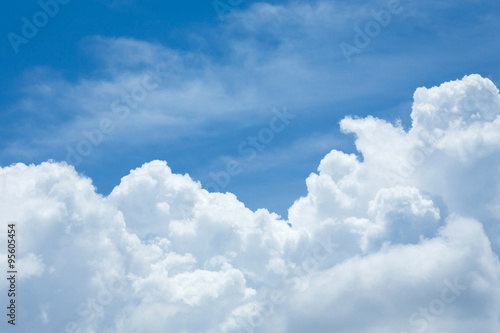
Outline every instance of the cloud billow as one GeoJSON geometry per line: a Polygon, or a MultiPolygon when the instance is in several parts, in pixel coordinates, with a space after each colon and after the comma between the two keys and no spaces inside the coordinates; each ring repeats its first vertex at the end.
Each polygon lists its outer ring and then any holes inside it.
{"type": "MultiPolygon", "coordinates": [[[[17,164],[0,169],[0,203],[2,226],[14,221],[18,224],[18,241],[21,252],[19,289],[23,298],[18,325],[24,331],[51,332],[363,332],[497,332],[500,328],[498,319],[500,280],[498,223],[500,218],[500,99],[498,90],[491,81],[477,74],[431,88],[418,88],[414,95],[411,129],[369,116],[364,118],[347,117],[339,123],[343,132],[355,134],[357,150],[362,157],[333,150],[322,159],[316,172],[307,177],[307,195],[298,199],[290,208],[288,221],[264,209],[251,211],[231,193],[210,193],[188,175],[174,174],[165,161],[152,161],[130,172],[107,198],[97,194],[90,179],[79,174],[65,163],[48,162],[36,165],[17,164]]],[[[5,279],[0,285],[2,294],[8,288],[5,279]]],[[[6,263],[6,252],[3,246],[0,255],[6,263]]]]}

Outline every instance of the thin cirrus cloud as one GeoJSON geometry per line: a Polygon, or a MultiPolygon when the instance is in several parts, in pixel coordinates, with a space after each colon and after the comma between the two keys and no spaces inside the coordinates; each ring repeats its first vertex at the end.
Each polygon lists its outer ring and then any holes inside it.
{"type": "MultiPolygon", "coordinates": [[[[174,174],[164,161],[153,161],[131,171],[106,198],[96,193],[91,181],[64,163],[49,162],[29,166],[18,164],[2,168],[0,174],[2,222],[17,221],[26,274],[18,283],[26,295],[19,321],[23,331],[52,332],[90,331],[107,332],[333,332],[469,332],[475,330],[492,333],[499,331],[500,277],[498,222],[500,218],[499,152],[500,100],[499,91],[491,81],[477,74],[430,88],[419,88],[415,91],[409,130],[373,116],[361,118],[347,117],[339,124],[345,133],[354,133],[356,148],[360,156],[333,150],[321,160],[318,169],[307,178],[307,193],[290,207],[288,221],[264,209],[251,211],[231,193],[210,193],[188,175],[174,174]]],[[[3,293],[8,285],[3,281],[0,285],[3,293]]]]}
{"type": "MultiPolygon", "coordinates": [[[[188,45],[182,48],[174,43],[141,41],[132,37],[90,36],[81,41],[81,50],[94,61],[94,67],[74,80],[67,80],[57,68],[39,67],[28,71],[22,80],[22,98],[9,107],[12,115],[28,114],[34,122],[17,124],[18,130],[5,141],[3,151],[8,160],[15,161],[16,151],[23,151],[23,155],[63,157],[67,142],[74,148],[79,141],[87,138],[81,132],[97,130],[102,118],[111,118],[116,126],[104,141],[130,145],[174,140],[185,137],[204,137],[213,135],[213,125],[230,123],[236,126],[249,126],[261,123],[270,108],[286,105],[300,114],[322,113],[325,120],[341,116],[337,103],[373,99],[397,85],[410,89],[430,79],[429,68],[443,68],[440,77],[458,77],[451,68],[469,68],[462,62],[479,63],[477,56],[495,43],[495,36],[478,35],[478,31],[495,31],[496,24],[482,6],[472,7],[470,19],[461,22],[465,27],[459,35],[467,39],[469,47],[463,49],[457,41],[456,25],[451,18],[443,14],[442,4],[401,2],[399,10],[391,18],[390,23],[357,54],[352,55],[353,62],[348,64],[338,45],[343,42],[355,45],[355,28],[364,26],[375,19],[372,13],[386,10],[389,2],[379,1],[351,5],[327,1],[320,1],[309,4],[294,3],[278,4],[255,3],[246,9],[239,9],[228,14],[223,22],[202,32],[184,31],[188,45]],[[135,105],[126,119],[119,118],[113,111],[116,100],[121,105],[135,105]],[[441,30],[440,34],[424,40],[417,36],[427,36],[431,30],[441,30]],[[145,94],[138,91],[145,81],[150,85],[145,94]],[[461,58],[452,57],[460,52],[461,58]],[[434,6],[441,11],[433,12],[434,6]],[[432,15],[441,15],[439,20],[432,15]],[[416,30],[423,33],[412,34],[416,30]]],[[[461,9],[469,3],[465,1],[460,3],[461,9]]],[[[216,135],[227,135],[222,129],[216,135]]],[[[477,72],[475,67],[468,72],[477,72]]]]}

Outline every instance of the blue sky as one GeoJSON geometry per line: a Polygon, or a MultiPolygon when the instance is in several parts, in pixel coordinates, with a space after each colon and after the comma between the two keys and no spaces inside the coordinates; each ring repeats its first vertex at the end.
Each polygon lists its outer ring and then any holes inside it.
{"type": "Polygon", "coordinates": [[[15,53],[7,36],[11,32],[22,36],[23,17],[31,18],[41,9],[35,0],[8,4],[1,24],[3,36],[0,46],[3,58],[0,85],[1,135],[0,162],[3,167],[17,162],[38,163],[51,159],[66,160],[66,144],[74,147],[83,139],[82,130],[93,131],[109,109],[111,102],[134,87],[135,83],[160,63],[165,66],[166,78],[134,111],[134,116],[116,124],[115,128],[75,169],[92,178],[99,192],[107,195],[130,170],[154,159],[166,160],[176,173],[187,173],[204,184],[211,183],[210,173],[224,170],[229,159],[240,160],[242,169],[223,190],[232,192],[251,209],[265,207],[284,216],[295,199],[306,193],[304,179],[313,172],[324,155],[332,149],[355,152],[352,138],[340,132],[338,122],[347,115],[362,116],[369,114],[394,122],[399,119],[408,127],[413,93],[416,87],[434,85],[475,72],[496,82],[500,75],[498,63],[499,27],[499,5],[491,1],[406,1],[399,4],[400,12],[392,15],[390,22],[348,63],[339,46],[342,42],[354,45],[355,27],[365,28],[374,18],[371,13],[387,9],[388,1],[353,1],[261,2],[243,1],[221,17],[211,1],[130,1],[72,1],[60,5],[59,12],[15,53]],[[297,117],[250,162],[238,153],[238,145],[267,126],[273,114],[270,110],[285,108],[297,117]]]}
{"type": "Polygon", "coordinates": [[[500,64],[500,4],[492,1],[339,0],[254,2],[234,0],[200,1],[43,0],[6,4],[2,21],[0,102],[0,262],[9,262],[8,230],[16,230],[16,296],[7,295],[13,283],[0,278],[0,305],[17,300],[17,327],[3,318],[0,331],[39,332],[78,332],[331,333],[500,332],[500,64]]]}

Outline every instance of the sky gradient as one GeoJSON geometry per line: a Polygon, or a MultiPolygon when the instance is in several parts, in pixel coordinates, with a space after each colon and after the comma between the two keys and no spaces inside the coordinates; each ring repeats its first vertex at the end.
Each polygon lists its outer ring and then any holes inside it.
{"type": "Polygon", "coordinates": [[[351,141],[339,132],[338,123],[345,115],[362,116],[369,114],[409,127],[409,112],[415,87],[436,85],[475,72],[494,81],[498,76],[497,48],[498,42],[498,5],[491,2],[448,1],[437,4],[430,1],[391,3],[386,1],[322,2],[242,2],[220,16],[211,2],[108,1],[70,2],[59,5],[58,10],[27,44],[19,44],[16,54],[7,36],[10,32],[22,36],[23,16],[31,22],[41,7],[34,1],[21,4],[9,4],[9,15],[2,22],[5,37],[0,45],[3,57],[0,103],[2,117],[0,162],[4,166],[15,162],[38,163],[51,159],[62,161],[67,159],[66,145],[73,147],[86,138],[81,132],[95,130],[116,99],[128,94],[144,76],[162,65],[165,78],[136,108],[131,116],[117,124],[114,129],[76,168],[93,179],[100,193],[107,194],[129,170],[153,159],[166,160],[176,172],[187,173],[204,184],[213,181],[208,173],[224,170],[228,159],[241,159],[237,146],[251,135],[256,135],[272,118],[272,109],[286,109],[298,117],[283,131],[276,135],[252,163],[245,163],[241,172],[223,189],[234,193],[252,209],[267,208],[286,216],[286,210],[298,196],[307,193],[303,181],[327,152],[334,148],[354,153],[351,141]],[[389,6],[396,9],[385,26],[365,43],[347,60],[340,45],[346,43],[356,48],[356,29],[364,29],[389,6]]]}
{"type": "MultiPolygon", "coordinates": [[[[42,0],[7,4],[1,21],[0,138],[0,262],[7,263],[7,225],[16,223],[19,247],[18,332],[170,332],[239,333],[244,332],[329,333],[500,332],[500,126],[499,3],[491,1],[239,1],[73,0],[42,0]]],[[[7,302],[8,280],[0,279],[0,302],[7,302]]],[[[1,330],[16,331],[2,319],[1,330]]]]}

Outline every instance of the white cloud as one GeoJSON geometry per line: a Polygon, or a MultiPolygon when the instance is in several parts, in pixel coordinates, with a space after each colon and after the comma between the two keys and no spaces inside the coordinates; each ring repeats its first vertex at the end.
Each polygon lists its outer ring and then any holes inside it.
{"type": "MultiPolygon", "coordinates": [[[[24,331],[63,332],[66,328],[100,332],[246,332],[253,325],[254,332],[411,332],[468,331],[495,332],[499,329],[500,294],[499,235],[497,226],[500,218],[499,142],[496,138],[500,112],[498,89],[489,81],[476,74],[429,89],[420,88],[416,91],[412,114],[413,124],[410,131],[377,118],[345,118],[340,124],[343,132],[355,134],[359,156],[334,150],[321,161],[317,171],[307,178],[308,193],[290,206],[288,222],[263,209],[252,212],[231,193],[209,193],[187,175],[174,174],[164,161],[153,161],[131,171],[107,198],[97,194],[89,179],[77,174],[71,166],[51,162],[27,166],[20,163],[0,169],[0,220],[2,225],[15,221],[17,225],[20,256],[19,269],[30,277],[20,281],[19,291],[27,301],[20,305],[27,320],[18,322],[24,331]]],[[[7,255],[2,247],[0,258],[7,255]]],[[[5,281],[0,292],[5,295],[5,281]]]]}
{"type": "Polygon", "coordinates": [[[32,253],[28,253],[26,256],[19,258],[18,263],[19,267],[23,267],[23,274],[20,276],[23,280],[32,276],[40,276],[43,272],[45,268],[41,257],[37,256],[32,253]]]}

